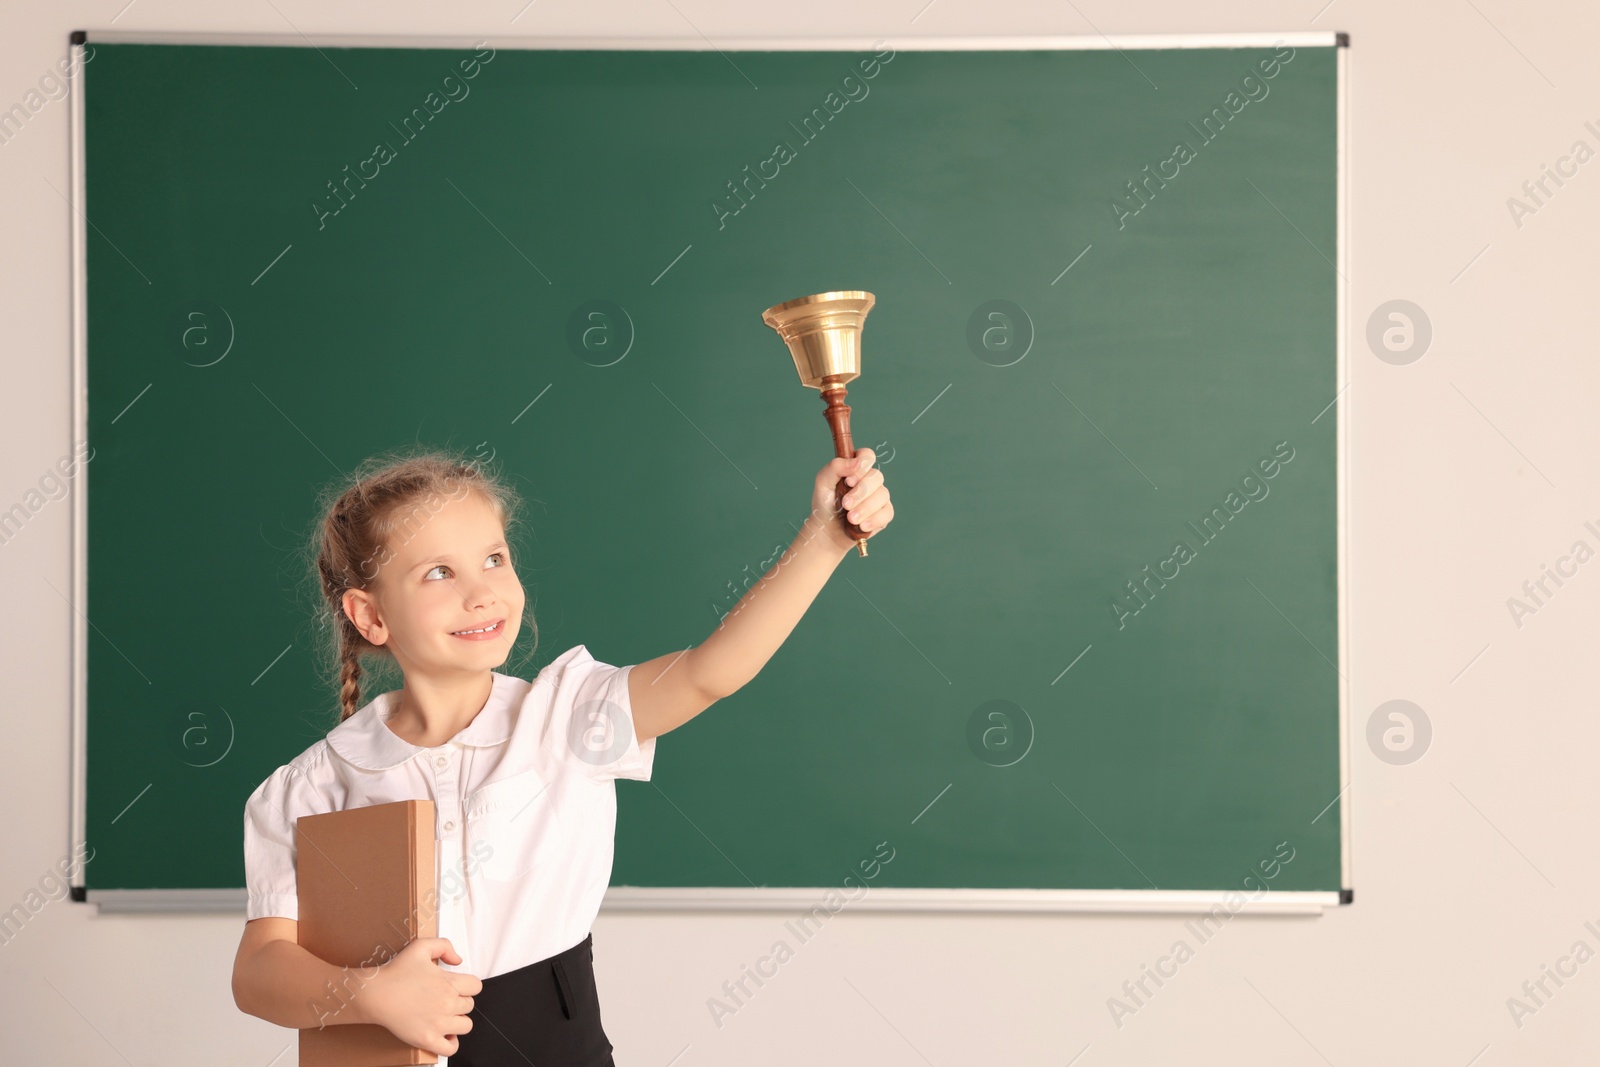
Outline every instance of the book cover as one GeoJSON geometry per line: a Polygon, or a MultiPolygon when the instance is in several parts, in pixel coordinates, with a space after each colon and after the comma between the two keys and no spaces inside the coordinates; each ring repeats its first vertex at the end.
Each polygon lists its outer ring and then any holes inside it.
{"type": "MultiPolygon", "coordinates": [[[[317,1006],[329,1019],[354,999],[380,966],[416,938],[437,936],[435,806],[432,800],[407,800],[300,817],[296,820],[298,912],[297,943],[323,960],[347,968],[343,982],[325,989],[317,1006]]],[[[407,1045],[380,1024],[328,1024],[299,1030],[300,1067],[408,1067],[439,1062],[435,1054],[407,1045]]]]}

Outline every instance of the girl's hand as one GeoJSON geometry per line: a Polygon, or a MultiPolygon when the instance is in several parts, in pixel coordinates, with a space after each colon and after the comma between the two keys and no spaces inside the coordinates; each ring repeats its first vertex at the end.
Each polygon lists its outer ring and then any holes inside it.
{"type": "Polygon", "coordinates": [[[812,513],[835,545],[844,550],[852,548],[860,536],[873,537],[893,520],[894,511],[882,472],[874,466],[876,455],[871,448],[861,447],[852,458],[834,458],[819,471],[814,482],[812,513]],[[838,481],[844,477],[847,483],[841,487],[838,481]]]}
{"type": "Polygon", "coordinates": [[[462,962],[447,938],[420,938],[414,940],[384,964],[360,995],[368,997],[367,1015],[409,1045],[441,1056],[454,1056],[460,1047],[456,1036],[471,1031],[473,1024],[468,1015],[474,1007],[473,996],[482,990],[483,982],[473,975],[442,970],[435,961],[440,958],[455,966],[462,962]]]}

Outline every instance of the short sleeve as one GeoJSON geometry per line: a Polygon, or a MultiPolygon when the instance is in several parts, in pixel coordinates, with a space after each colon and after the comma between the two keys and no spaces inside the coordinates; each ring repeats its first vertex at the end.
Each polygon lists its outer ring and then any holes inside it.
{"type": "Polygon", "coordinates": [[[246,802],[244,817],[244,851],[247,898],[246,921],[267,916],[298,918],[295,842],[295,818],[308,812],[295,808],[296,801],[306,788],[303,778],[293,767],[287,765],[280,768],[259,785],[246,802]]]}
{"type": "Polygon", "coordinates": [[[557,687],[553,719],[558,728],[566,761],[592,779],[605,782],[617,779],[650,780],[657,738],[638,742],[629,691],[629,676],[634,666],[615,666],[595,660],[581,644],[567,654],[569,658],[557,687]]]}

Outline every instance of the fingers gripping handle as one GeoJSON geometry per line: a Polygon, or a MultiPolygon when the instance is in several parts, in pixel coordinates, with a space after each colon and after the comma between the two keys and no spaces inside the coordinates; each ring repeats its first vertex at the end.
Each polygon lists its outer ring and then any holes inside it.
{"type": "MultiPolygon", "coordinates": [[[[821,386],[821,395],[827,406],[824,413],[832,431],[837,458],[851,458],[855,455],[850,426],[850,415],[851,409],[845,401],[847,391],[844,384],[830,375],[821,386]]],[[[851,538],[855,539],[858,553],[861,557],[867,556],[867,536],[861,528],[848,520],[841,502],[851,486],[842,477],[835,485],[834,506],[840,513],[840,521],[851,538]]]]}

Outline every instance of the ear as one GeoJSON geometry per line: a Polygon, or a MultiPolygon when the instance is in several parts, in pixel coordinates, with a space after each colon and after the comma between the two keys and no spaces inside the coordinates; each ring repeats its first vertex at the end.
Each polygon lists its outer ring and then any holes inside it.
{"type": "Polygon", "coordinates": [[[341,598],[341,606],[345,614],[369,643],[380,646],[387,641],[387,629],[378,612],[376,602],[366,590],[346,589],[341,598]]]}

